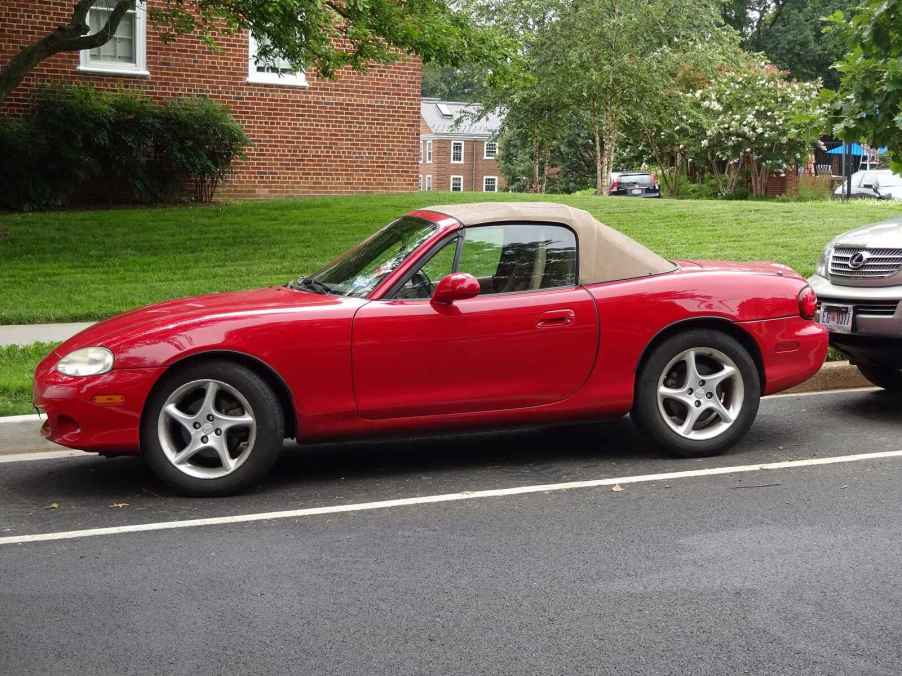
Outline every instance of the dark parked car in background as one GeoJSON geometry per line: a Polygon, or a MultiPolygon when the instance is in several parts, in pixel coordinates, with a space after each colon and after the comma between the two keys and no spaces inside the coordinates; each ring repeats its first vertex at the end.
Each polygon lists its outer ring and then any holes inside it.
{"type": "Polygon", "coordinates": [[[614,172],[611,176],[611,181],[608,194],[612,196],[622,196],[656,198],[661,198],[660,187],[654,174],[646,172],[614,172]]]}

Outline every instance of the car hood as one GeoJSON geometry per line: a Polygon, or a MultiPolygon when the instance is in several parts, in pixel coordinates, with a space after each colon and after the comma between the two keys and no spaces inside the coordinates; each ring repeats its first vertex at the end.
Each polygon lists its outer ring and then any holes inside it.
{"type": "Polygon", "coordinates": [[[886,221],[861,227],[840,235],[831,243],[835,246],[847,246],[865,248],[902,248],[902,217],[897,217],[886,221]]]}
{"type": "Polygon", "coordinates": [[[164,339],[171,339],[191,328],[218,325],[234,327],[241,324],[260,323],[261,319],[301,313],[316,317],[319,311],[347,304],[359,305],[362,301],[278,287],[245,291],[210,294],[167,301],[133,310],[94,324],[62,344],[57,350],[59,356],[86,346],[103,346],[115,351],[125,345],[139,343],[152,334],[164,339]]]}
{"type": "Polygon", "coordinates": [[[741,272],[774,275],[790,278],[803,279],[798,273],[788,266],[776,263],[763,261],[739,262],[716,260],[678,260],[681,271],[690,272],[702,270],[708,272],[741,272]]]}

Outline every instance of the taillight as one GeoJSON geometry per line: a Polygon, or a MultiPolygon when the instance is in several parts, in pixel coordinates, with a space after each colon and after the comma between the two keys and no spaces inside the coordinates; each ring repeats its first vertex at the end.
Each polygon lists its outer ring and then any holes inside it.
{"type": "Polygon", "coordinates": [[[799,312],[801,317],[809,320],[814,319],[817,307],[817,297],[814,291],[810,286],[806,286],[799,292],[798,296],[799,312]]]}
{"type": "Polygon", "coordinates": [[[657,178],[655,173],[651,173],[651,180],[656,190],[659,187],[658,184],[657,178]]]}
{"type": "Polygon", "coordinates": [[[615,181],[612,181],[609,187],[609,192],[613,192],[618,190],[619,188],[619,181],[617,180],[613,180],[615,181]]]}

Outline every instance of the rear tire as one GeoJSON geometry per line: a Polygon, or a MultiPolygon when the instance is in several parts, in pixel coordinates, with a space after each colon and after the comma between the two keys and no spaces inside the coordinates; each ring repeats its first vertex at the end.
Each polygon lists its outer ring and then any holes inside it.
{"type": "Polygon", "coordinates": [[[875,385],[882,388],[888,392],[895,393],[902,393],[902,371],[883,366],[868,366],[858,365],[857,367],[861,374],[868,380],[875,385]]]}
{"type": "Polygon", "coordinates": [[[759,372],[753,359],[746,348],[733,338],[717,330],[693,329],[669,338],[655,348],[638,374],[634,407],[632,417],[642,431],[672,454],[682,457],[704,457],[722,453],[742,438],[756,418],[761,392],[759,372]]]}
{"type": "Polygon", "coordinates": [[[226,361],[206,361],[188,365],[164,376],[149,399],[142,423],[142,450],[147,463],[158,477],[184,495],[199,497],[232,495],[258,482],[269,472],[277,459],[282,446],[285,425],[279,400],[267,383],[251,370],[241,365],[226,361]]]}

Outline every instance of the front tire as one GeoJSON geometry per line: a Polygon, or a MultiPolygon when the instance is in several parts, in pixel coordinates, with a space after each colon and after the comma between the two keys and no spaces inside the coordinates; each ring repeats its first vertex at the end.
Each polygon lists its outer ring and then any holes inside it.
{"type": "Polygon", "coordinates": [[[206,361],[186,366],[164,376],[149,399],[142,425],[142,450],[147,463],[158,477],[184,495],[201,497],[232,495],[260,481],[268,472],[278,457],[284,437],[284,419],[278,399],[266,382],[250,369],[228,361],[206,361]]]}
{"type": "Polygon", "coordinates": [[[891,393],[902,393],[902,371],[888,367],[880,366],[868,366],[858,365],[857,367],[861,374],[869,381],[875,385],[891,393]]]}
{"type": "Polygon", "coordinates": [[[694,329],[669,338],[655,348],[638,374],[634,407],[632,417],[646,434],[673,454],[682,457],[702,457],[720,454],[740,440],[754,421],[759,406],[761,391],[759,372],[753,359],[746,348],[735,339],[719,331],[694,329]]]}

